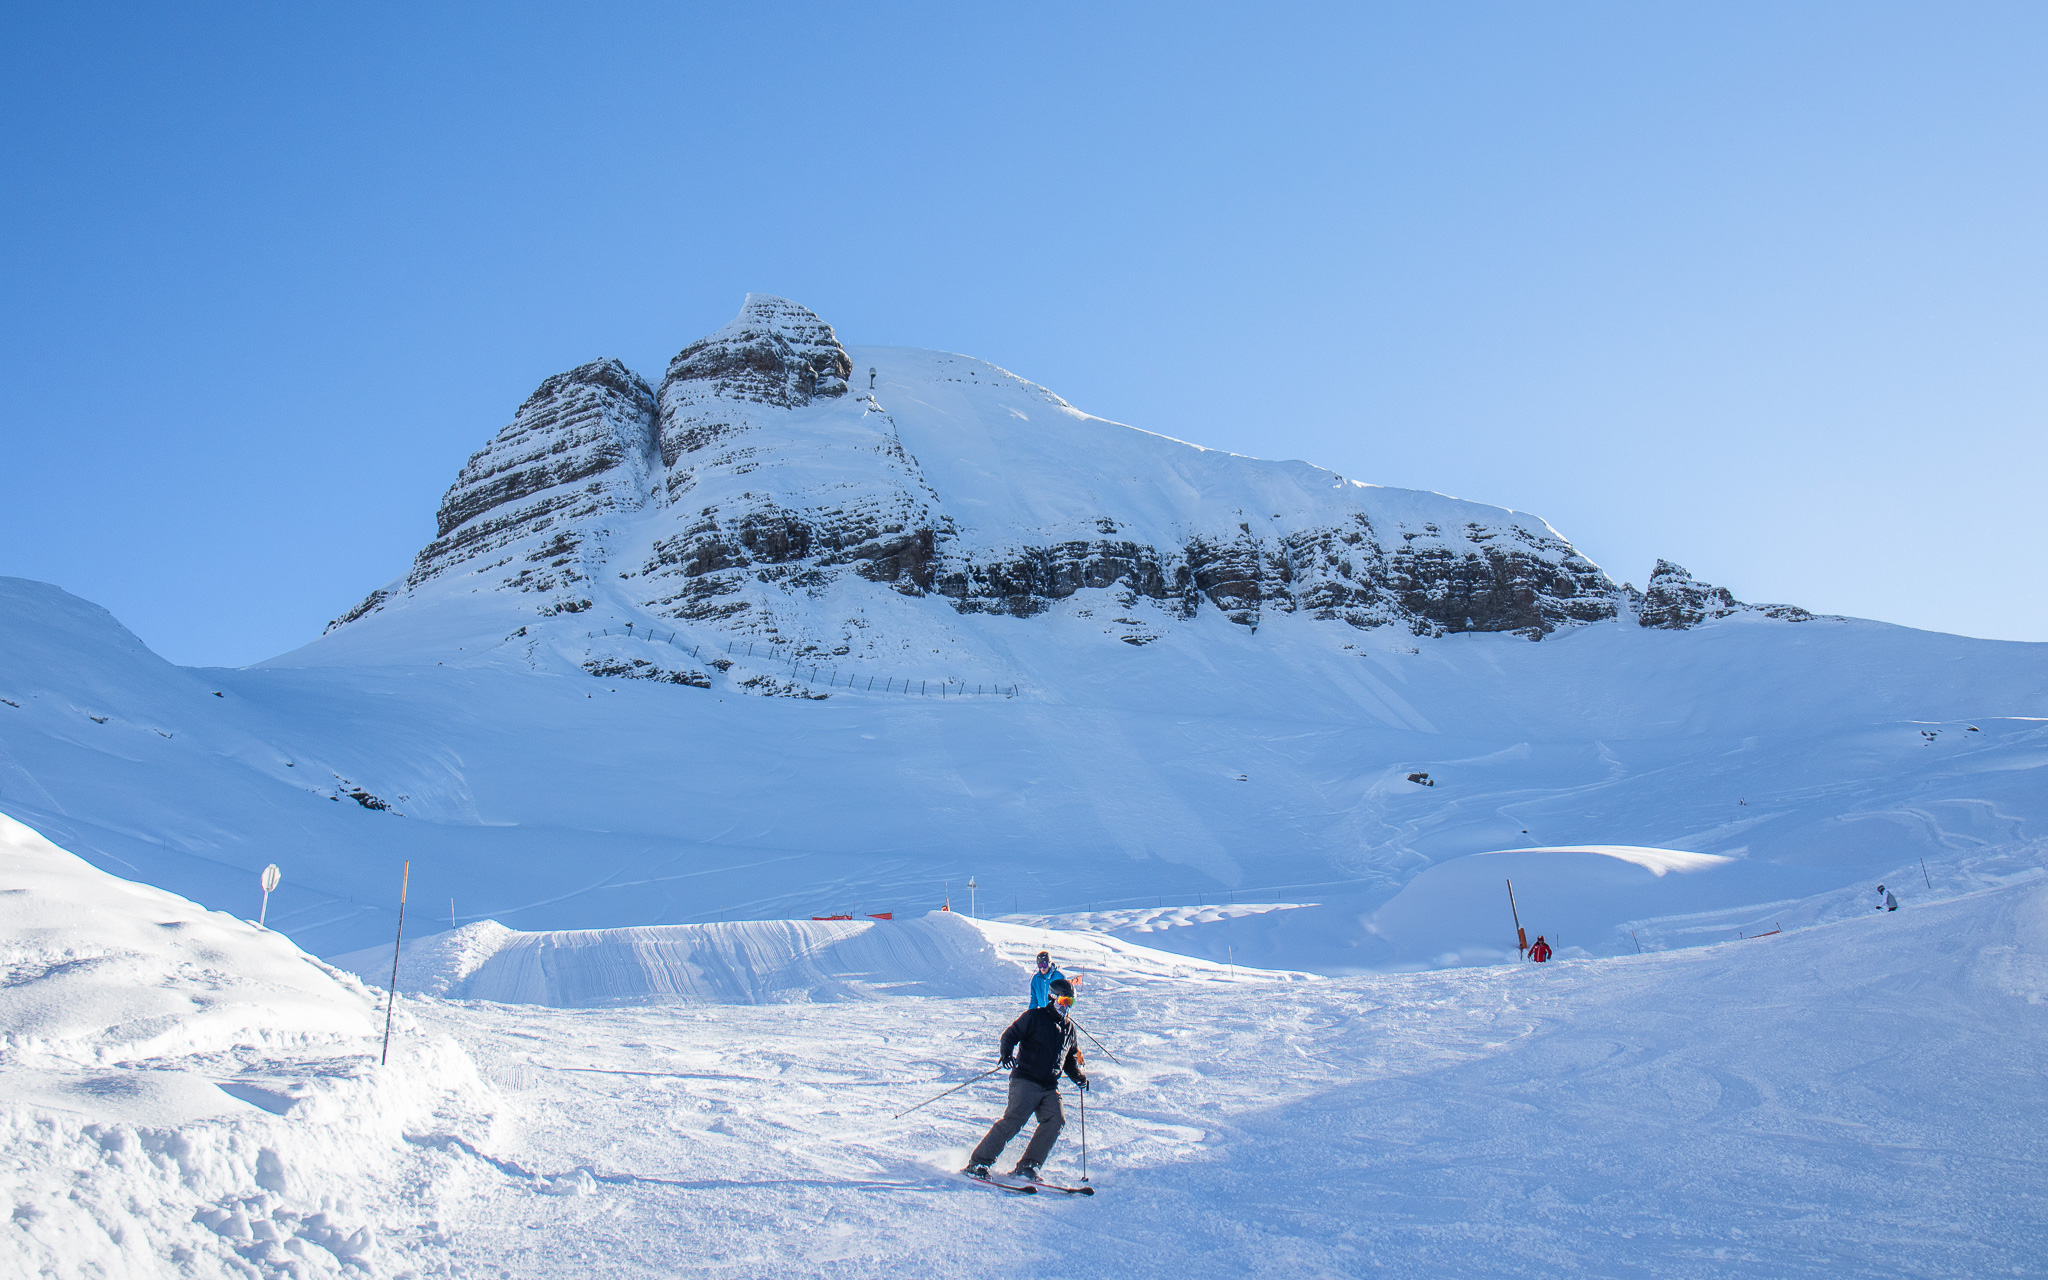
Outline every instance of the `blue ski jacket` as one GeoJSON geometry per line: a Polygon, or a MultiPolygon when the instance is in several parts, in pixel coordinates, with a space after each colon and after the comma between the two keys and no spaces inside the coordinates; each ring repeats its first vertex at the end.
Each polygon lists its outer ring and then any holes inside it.
{"type": "Polygon", "coordinates": [[[1033,973],[1030,986],[1029,1008],[1038,1008],[1050,1003],[1050,985],[1052,981],[1064,978],[1064,974],[1055,966],[1042,973],[1033,973]]]}

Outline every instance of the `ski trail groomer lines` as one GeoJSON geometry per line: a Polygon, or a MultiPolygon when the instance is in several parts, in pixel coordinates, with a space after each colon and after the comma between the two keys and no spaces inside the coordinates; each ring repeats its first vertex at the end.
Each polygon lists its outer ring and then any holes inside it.
{"type": "Polygon", "coordinates": [[[990,1166],[1028,1119],[1035,1115],[1038,1126],[1011,1176],[1033,1182],[1064,1126],[1064,1114],[1058,1090],[1058,1076],[1062,1071],[1084,1091],[1089,1086],[1065,1011],[1074,1001],[1073,985],[1062,976],[1048,983],[1049,1004],[1028,1009],[1002,1034],[998,1065],[1014,1065],[1006,1108],[971,1154],[965,1173],[973,1177],[988,1178],[990,1166]]]}

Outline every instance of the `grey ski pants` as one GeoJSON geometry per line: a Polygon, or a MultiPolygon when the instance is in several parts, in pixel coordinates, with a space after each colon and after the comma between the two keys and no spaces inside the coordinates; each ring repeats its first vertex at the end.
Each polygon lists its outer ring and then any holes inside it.
{"type": "Polygon", "coordinates": [[[1046,1087],[1019,1076],[1013,1076],[1010,1081],[1007,1107],[971,1154],[970,1161],[975,1164],[992,1164],[1010,1140],[1035,1112],[1038,1124],[1019,1163],[1036,1167],[1044,1163],[1064,1126],[1063,1108],[1057,1087],[1046,1087]]]}

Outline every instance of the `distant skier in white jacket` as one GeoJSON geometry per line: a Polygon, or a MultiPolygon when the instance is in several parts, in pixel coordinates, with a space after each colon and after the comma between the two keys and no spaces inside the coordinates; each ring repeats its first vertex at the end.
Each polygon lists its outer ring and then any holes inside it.
{"type": "Polygon", "coordinates": [[[1898,899],[1881,884],[1877,887],[1878,901],[1874,909],[1894,911],[1898,910],[1898,899]]]}

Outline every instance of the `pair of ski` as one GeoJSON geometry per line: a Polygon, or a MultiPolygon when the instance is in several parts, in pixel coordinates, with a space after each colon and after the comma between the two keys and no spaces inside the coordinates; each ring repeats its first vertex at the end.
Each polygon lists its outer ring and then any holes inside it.
{"type": "Polygon", "coordinates": [[[1017,1183],[1004,1182],[992,1176],[980,1176],[962,1173],[970,1181],[1015,1194],[1028,1195],[1043,1191],[1074,1195],[1092,1196],[1096,1189],[1091,1185],[1072,1187],[1043,1182],[1017,1183]]]}

